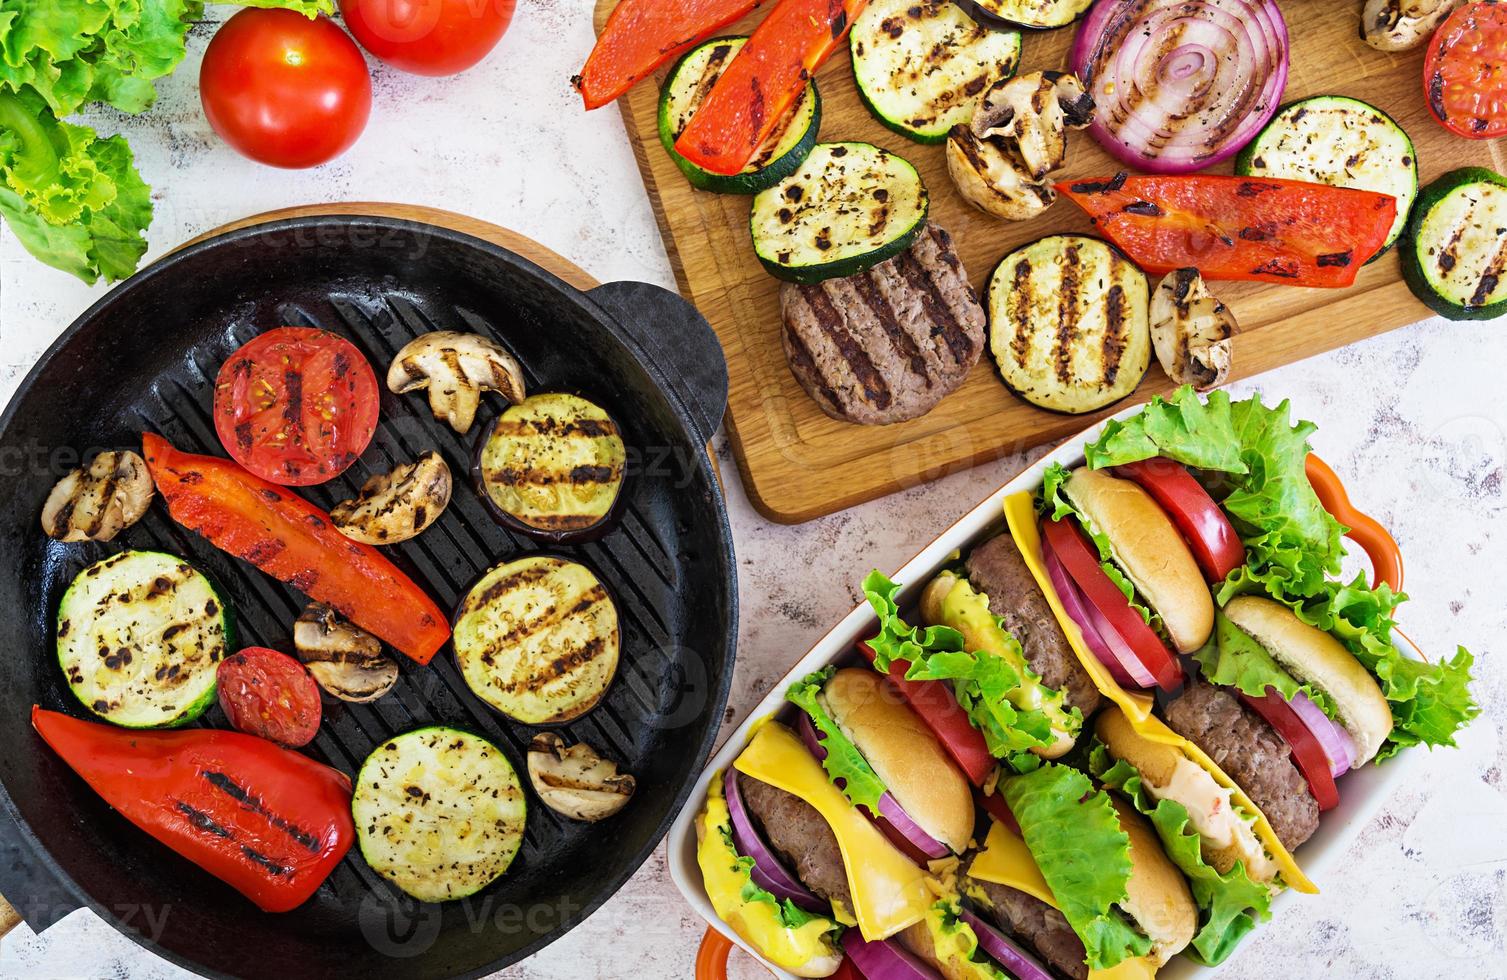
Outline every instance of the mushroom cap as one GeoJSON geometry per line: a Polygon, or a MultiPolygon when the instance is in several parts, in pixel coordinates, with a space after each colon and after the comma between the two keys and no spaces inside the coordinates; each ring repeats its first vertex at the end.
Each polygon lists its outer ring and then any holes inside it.
{"type": "Polygon", "coordinates": [[[41,521],[44,530],[50,537],[65,542],[110,541],[122,530],[138,522],[147,511],[155,492],[152,478],[144,460],[137,453],[128,450],[100,452],[86,467],[76,468],[63,477],[51,490],[42,508],[41,521]]]}
{"type": "Polygon", "coordinates": [[[415,338],[400,350],[389,367],[386,384],[392,392],[402,394],[427,388],[432,414],[460,433],[467,432],[473,423],[482,391],[496,391],[510,402],[517,403],[525,398],[525,384],[521,367],[515,358],[493,339],[478,334],[453,331],[432,331],[415,338]]]}
{"type": "Polygon", "coordinates": [[[587,743],[581,742],[567,748],[559,733],[543,732],[533,737],[527,753],[527,768],[535,791],[546,806],[572,819],[595,822],[615,814],[625,806],[637,788],[634,776],[618,772],[615,762],[604,759],[587,743]]]}
{"type": "Polygon", "coordinates": [[[413,463],[401,464],[388,473],[373,474],[363,485],[356,498],[342,501],[330,511],[332,523],[345,537],[368,544],[379,545],[398,543],[415,537],[433,524],[448,505],[454,487],[450,467],[436,451],[423,452],[413,463]]]}
{"type": "Polygon", "coordinates": [[[1232,366],[1233,336],[1237,329],[1236,320],[1227,307],[1210,292],[1196,268],[1177,269],[1165,276],[1152,295],[1149,309],[1151,334],[1158,361],[1171,379],[1178,384],[1192,384],[1199,392],[1216,387],[1227,379],[1232,366]]]}
{"type": "Polygon", "coordinates": [[[396,660],[383,652],[379,639],[340,618],[332,607],[319,603],[311,603],[294,623],[294,643],[300,660],[306,665],[320,687],[337,698],[352,703],[364,703],[376,700],[390,691],[400,674],[396,660]]]}

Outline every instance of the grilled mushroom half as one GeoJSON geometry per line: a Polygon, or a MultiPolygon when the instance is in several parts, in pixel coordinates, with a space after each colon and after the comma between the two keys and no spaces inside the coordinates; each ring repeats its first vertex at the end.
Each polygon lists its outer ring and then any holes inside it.
{"type": "Polygon", "coordinates": [[[356,498],[338,503],[330,512],[332,522],[343,535],[354,540],[373,545],[393,544],[411,539],[426,530],[448,506],[452,491],[451,470],[437,452],[427,451],[414,462],[400,465],[388,473],[375,474],[364,483],[356,498]]]}
{"type": "Polygon", "coordinates": [[[1176,384],[1192,384],[1199,392],[1216,387],[1226,380],[1231,368],[1233,335],[1237,329],[1236,320],[1224,304],[1209,292],[1197,268],[1176,269],[1161,281],[1150,301],[1150,329],[1157,358],[1166,373],[1176,384]]]}
{"type": "Polygon", "coordinates": [[[618,772],[616,764],[600,757],[592,747],[583,742],[567,748],[561,736],[554,732],[543,732],[532,738],[527,755],[527,767],[531,781],[541,800],[553,810],[571,819],[594,822],[615,814],[625,806],[635,791],[636,783],[632,775],[618,772]]]}
{"type": "Polygon", "coordinates": [[[331,695],[348,702],[363,703],[374,701],[389,692],[400,674],[393,658],[384,653],[378,639],[344,620],[328,605],[313,603],[295,621],[293,633],[295,647],[301,661],[305,663],[318,684],[331,695]]]}
{"type": "Polygon", "coordinates": [[[50,537],[65,542],[110,541],[121,531],[139,521],[146,512],[154,495],[154,486],[144,460],[133,451],[106,451],[98,454],[87,467],[75,468],[56,484],[45,501],[41,517],[44,530],[50,537]]]}
{"type": "Polygon", "coordinates": [[[457,433],[466,433],[473,423],[483,390],[496,391],[513,404],[525,398],[525,385],[521,367],[515,359],[495,341],[477,334],[448,331],[434,331],[420,336],[404,346],[391,364],[387,377],[387,387],[398,395],[427,388],[431,411],[436,419],[447,422],[457,433]]]}
{"type": "Polygon", "coordinates": [[[1009,220],[1025,220],[1042,212],[1056,200],[1056,193],[1047,177],[1065,162],[1068,128],[1081,129],[1090,124],[1095,104],[1075,75],[1054,71],[1040,71],[997,82],[986,92],[970,124],[954,126],[947,139],[946,154],[949,172],[963,197],[987,213],[1009,220]]]}
{"type": "Polygon", "coordinates": [[[1365,0],[1362,15],[1361,35],[1368,45],[1380,51],[1397,52],[1409,50],[1424,42],[1449,15],[1464,4],[1465,0],[1365,0]]]}

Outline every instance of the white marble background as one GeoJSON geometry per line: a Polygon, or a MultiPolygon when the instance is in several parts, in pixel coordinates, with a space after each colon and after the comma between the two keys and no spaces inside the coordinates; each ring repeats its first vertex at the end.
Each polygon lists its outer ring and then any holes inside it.
{"type": "MultiPolygon", "coordinates": [[[[1423,649],[1442,654],[1463,642],[1478,655],[1477,695],[1487,713],[1463,735],[1459,751],[1438,752],[1428,782],[1400,789],[1316,896],[1259,931],[1220,973],[1226,977],[1507,978],[1507,653],[1503,653],[1507,454],[1507,322],[1458,324],[1431,321],[1262,376],[1236,389],[1292,399],[1298,414],[1321,423],[1315,446],[1348,481],[1358,503],[1392,529],[1407,557],[1407,588],[1417,598],[1404,608],[1403,625],[1423,649]]],[[[250,164],[219,143],[202,118],[196,92],[197,66],[214,23],[195,29],[185,65],[161,84],[159,105],[140,119],[102,113],[88,120],[103,132],[127,132],[157,204],[150,257],[232,218],[292,204],[371,199],[421,203],[461,211],[517,229],[572,259],[601,280],[638,279],[675,286],[617,113],[609,108],[586,116],[565,84],[592,44],[590,0],[521,0],[512,30],[486,63],[455,79],[423,79],[374,65],[375,105],[370,127],[355,149],[323,169],[291,173],[250,164]]],[[[724,447],[722,454],[739,560],[743,626],[728,718],[739,718],[810,644],[857,601],[856,583],[868,568],[894,569],[958,516],[1025,465],[1027,458],[1006,460],[800,527],[772,526],[750,508],[724,447]]],[[[703,927],[669,881],[661,849],[613,900],[568,936],[503,974],[511,978],[688,977],[703,927]]],[[[8,396],[38,354],[102,291],[40,266],[0,229],[0,396],[8,396]]],[[[81,910],[39,936],[22,925],[0,944],[0,975],[145,979],[186,976],[81,910]]],[[[734,968],[739,977],[762,974],[746,962],[734,968]]]]}

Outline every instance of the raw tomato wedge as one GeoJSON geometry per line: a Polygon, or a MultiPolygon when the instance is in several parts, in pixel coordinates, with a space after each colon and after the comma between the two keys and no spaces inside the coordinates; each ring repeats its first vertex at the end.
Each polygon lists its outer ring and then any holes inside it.
{"type": "Polygon", "coordinates": [[[1220,582],[1245,562],[1244,548],[1233,526],[1215,501],[1181,463],[1161,457],[1147,459],[1113,467],[1115,475],[1131,480],[1144,489],[1172,519],[1189,546],[1206,579],[1211,583],[1220,582]]]}
{"type": "MultiPolygon", "coordinates": [[[[971,723],[965,711],[958,704],[950,686],[944,682],[931,680],[907,680],[904,675],[911,666],[909,661],[897,659],[892,661],[885,679],[917,714],[974,786],[982,786],[996,765],[983,736],[971,723]]],[[[857,647],[872,665],[876,654],[867,642],[860,642],[857,647]]]]}
{"type": "Polygon", "coordinates": [[[1507,135],[1507,3],[1477,2],[1468,4],[1455,11],[1436,31],[1427,49],[1423,78],[1426,100],[1431,112],[1439,122],[1456,135],[1472,139],[1489,139],[1507,135]]]}
{"type": "Polygon", "coordinates": [[[304,665],[286,654],[265,647],[248,647],[225,659],[217,669],[218,699],[232,727],[244,733],[261,737],[288,747],[300,747],[310,742],[316,735],[323,716],[318,684],[304,665]]]}
{"type": "Polygon", "coordinates": [[[1274,688],[1268,687],[1264,695],[1258,699],[1238,691],[1241,700],[1259,714],[1284,740],[1289,746],[1293,760],[1306,779],[1321,811],[1333,809],[1339,802],[1337,786],[1331,773],[1330,762],[1317,739],[1288,704],[1274,688]]]}

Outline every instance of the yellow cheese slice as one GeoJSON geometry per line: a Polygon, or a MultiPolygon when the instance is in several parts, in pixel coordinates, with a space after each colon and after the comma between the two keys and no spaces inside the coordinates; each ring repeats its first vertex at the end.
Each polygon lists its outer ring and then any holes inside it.
{"type": "Polygon", "coordinates": [[[1022,839],[1001,822],[994,820],[988,833],[984,848],[974,860],[968,871],[969,876],[983,881],[1004,885],[1026,893],[1057,909],[1058,904],[1050,888],[1045,881],[1032,855],[1022,839]]]}
{"type": "Polygon", "coordinates": [[[1149,694],[1127,691],[1118,684],[1084,642],[1081,631],[1067,614],[1044,567],[1034,502],[1030,493],[1022,492],[1007,497],[1004,508],[1009,529],[1025,562],[1046,598],[1076,655],[1100,692],[1119,707],[1138,734],[1151,741],[1178,748],[1210,773],[1221,786],[1232,791],[1233,800],[1256,817],[1254,830],[1280,869],[1285,882],[1299,892],[1316,894],[1319,890],[1302,871],[1260,810],[1211,758],[1197,746],[1172,730],[1150,712],[1154,701],[1149,694]]]}
{"type": "Polygon", "coordinates": [[[1141,957],[1123,961],[1115,966],[1107,969],[1091,969],[1088,974],[1088,980],[1153,980],[1159,970],[1154,957],[1141,957]]]}
{"type": "Polygon", "coordinates": [[[925,871],[896,849],[874,825],[853,808],[795,734],[778,722],[761,725],[733,766],[740,772],[799,797],[817,810],[830,826],[838,842],[845,867],[858,926],[865,940],[882,940],[921,920],[934,899],[925,882],[925,871]]]}

